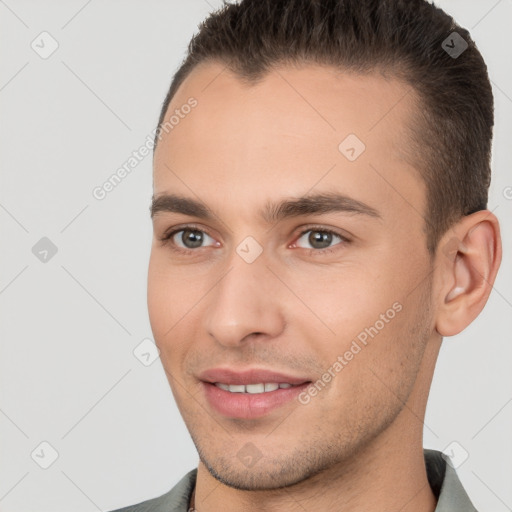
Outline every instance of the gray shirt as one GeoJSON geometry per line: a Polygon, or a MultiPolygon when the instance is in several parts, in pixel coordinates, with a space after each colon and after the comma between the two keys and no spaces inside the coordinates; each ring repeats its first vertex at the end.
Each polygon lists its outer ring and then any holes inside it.
{"type": "MultiPolygon", "coordinates": [[[[438,500],[435,512],[477,512],[464,489],[454,469],[446,461],[441,452],[434,450],[424,449],[424,455],[428,480],[434,494],[438,500]]],[[[197,473],[197,468],[188,473],[167,493],[159,497],[111,512],[188,512],[191,495],[195,485],[197,473]]]]}

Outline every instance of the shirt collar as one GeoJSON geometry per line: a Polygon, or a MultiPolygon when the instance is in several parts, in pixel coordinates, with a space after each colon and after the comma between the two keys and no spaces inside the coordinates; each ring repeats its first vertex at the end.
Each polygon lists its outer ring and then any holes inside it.
{"type": "Polygon", "coordinates": [[[424,449],[424,456],[428,480],[434,494],[438,500],[435,512],[477,512],[463,487],[455,470],[449,462],[449,458],[437,450],[424,449]]]}

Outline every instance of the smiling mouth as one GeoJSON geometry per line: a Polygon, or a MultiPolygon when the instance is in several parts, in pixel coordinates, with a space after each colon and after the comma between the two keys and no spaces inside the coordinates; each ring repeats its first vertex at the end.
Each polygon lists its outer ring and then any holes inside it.
{"type": "Polygon", "coordinates": [[[250,420],[262,417],[293,401],[306,387],[310,385],[312,381],[276,374],[272,375],[268,371],[269,375],[261,375],[257,379],[255,375],[251,377],[240,375],[234,376],[232,374],[218,375],[210,381],[202,381],[203,390],[208,403],[216,412],[224,417],[250,420]],[[267,377],[269,381],[259,381],[263,377],[267,377]]]}
{"type": "Polygon", "coordinates": [[[224,391],[228,391],[232,393],[239,393],[254,394],[265,393],[275,391],[278,389],[286,389],[291,388],[296,386],[289,383],[272,383],[242,384],[228,384],[217,382],[213,384],[224,391]]]}

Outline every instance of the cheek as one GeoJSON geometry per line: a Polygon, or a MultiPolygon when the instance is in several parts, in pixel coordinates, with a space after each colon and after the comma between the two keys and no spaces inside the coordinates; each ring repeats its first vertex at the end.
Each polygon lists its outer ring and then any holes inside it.
{"type": "Polygon", "coordinates": [[[372,374],[372,370],[397,391],[404,372],[403,367],[411,368],[416,365],[418,358],[415,347],[411,345],[411,327],[414,323],[415,312],[420,305],[414,296],[407,297],[406,284],[409,280],[405,273],[393,268],[391,262],[386,262],[387,268],[386,272],[376,265],[354,265],[350,268],[346,268],[319,279],[308,278],[295,281],[300,284],[299,296],[307,297],[307,305],[321,319],[322,323],[310,315],[295,318],[301,325],[300,329],[312,343],[309,350],[316,355],[325,372],[336,375],[332,379],[334,392],[342,402],[349,402],[356,397],[360,400],[362,389],[368,389],[369,395],[382,396],[382,383],[372,374]]]}
{"type": "Polygon", "coordinates": [[[160,253],[152,253],[149,264],[148,275],[147,300],[149,319],[155,342],[161,352],[161,358],[164,366],[174,364],[183,359],[190,343],[197,335],[195,330],[199,324],[196,319],[200,300],[208,290],[208,282],[201,276],[187,268],[172,267],[165,255],[160,253]]]}
{"type": "MultiPolygon", "coordinates": [[[[372,326],[380,319],[380,315],[386,313],[400,297],[397,281],[392,272],[380,272],[376,266],[359,263],[344,266],[337,269],[328,269],[324,272],[313,272],[297,274],[293,280],[297,296],[303,298],[304,303],[317,318],[314,323],[314,327],[318,328],[319,333],[328,337],[337,350],[341,350],[346,342],[351,340],[366,329],[372,326]]],[[[312,314],[308,314],[304,321],[313,319],[312,314]]],[[[388,316],[394,316],[395,311],[391,310],[388,316]]]]}
{"type": "Polygon", "coordinates": [[[186,290],[182,285],[176,271],[171,269],[168,263],[161,254],[152,253],[149,264],[148,275],[147,302],[150,322],[156,343],[162,351],[162,345],[174,337],[177,323],[182,316],[186,313],[183,310],[190,301],[186,296],[186,290]]]}
{"type": "MultiPolygon", "coordinates": [[[[165,325],[169,322],[168,313],[172,305],[173,299],[169,291],[169,285],[167,277],[161,270],[161,267],[152,252],[150,260],[148,274],[147,302],[150,321],[155,340],[158,343],[161,337],[165,332],[166,328],[165,325]]],[[[167,329],[170,327],[167,324],[167,329]]]]}
{"type": "Polygon", "coordinates": [[[147,298],[149,318],[152,331],[155,342],[160,351],[160,358],[173,392],[175,387],[171,377],[176,374],[175,367],[179,361],[183,359],[180,348],[180,343],[174,343],[178,340],[180,325],[182,323],[177,323],[179,319],[179,311],[175,310],[180,303],[177,296],[178,292],[172,283],[172,279],[168,273],[159,271],[159,267],[151,259],[148,274],[148,285],[147,298]]]}
{"type": "Polygon", "coordinates": [[[192,287],[187,288],[182,282],[184,278],[179,268],[171,265],[164,252],[160,250],[153,250],[150,258],[148,272],[148,287],[147,291],[148,307],[150,315],[157,324],[165,318],[168,324],[176,314],[177,309],[185,300],[184,293],[192,287]]]}
{"type": "Polygon", "coordinates": [[[340,336],[328,359],[324,358],[326,366],[324,371],[334,373],[329,390],[318,392],[318,417],[331,418],[332,423],[349,434],[360,431],[361,426],[378,425],[385,424],[398,414],[407,400],[414,384],[421,360],[425,337],[424,326],[420,326],[421,319],[414,316],[414,307],[407,305],[383,326],[375,320],[369,321],[363,329],[356,328],[362,336],[349,337],[340,336]]]}

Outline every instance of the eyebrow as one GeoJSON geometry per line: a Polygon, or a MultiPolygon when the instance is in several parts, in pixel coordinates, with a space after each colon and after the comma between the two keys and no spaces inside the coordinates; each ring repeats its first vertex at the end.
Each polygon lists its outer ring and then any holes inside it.
{"type": "MultiPolygon", "coordinates": [[[[360,214],[376,218],[382,218],[377,210],[362,202],[338,193],[321,193],[290,199],[286,199],[279,202],[268,201],[259,213],[264,222],[271,224],[287,218],[309,215],[318,215],[337,212],[360,214]]],[[[153,196],[150,208],[151,219],[161,213],[177,213],[212,221],[218,216],[202,201],[174,194],[164,194],[157,197],[153,196]]]]}

